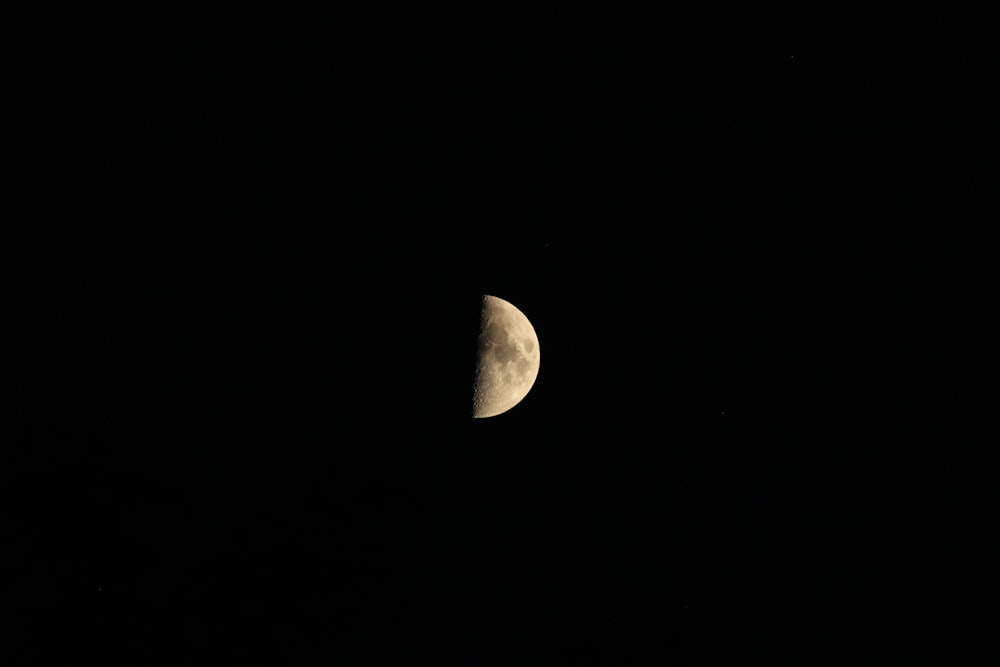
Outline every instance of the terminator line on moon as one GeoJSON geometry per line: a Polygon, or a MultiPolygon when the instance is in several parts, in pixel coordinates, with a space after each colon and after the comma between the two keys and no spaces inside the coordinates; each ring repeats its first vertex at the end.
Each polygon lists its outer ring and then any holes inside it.
{"type": "Polygon", "coordinates": [[[473,418],[491,417],[508,411],[520,402],[532,388],[538,373],[540,353],[537,335],[527,317],[517,308],[505,300],[486,294],[482,299],[481,322],[473,403],[473,418]]]}

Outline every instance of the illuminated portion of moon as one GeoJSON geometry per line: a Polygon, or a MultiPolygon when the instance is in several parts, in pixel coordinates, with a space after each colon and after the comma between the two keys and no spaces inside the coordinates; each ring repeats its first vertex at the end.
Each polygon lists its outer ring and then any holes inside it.
{"type": "Polygon", "coordinates": [[[520,402],[532,388],[538,374],[540,354],[538,339],[533,327],[525,315],[508,301],[486,294],[482,301],[481,321],[472,413],[475,418],[491,417],[508,411],[520,402]]]}

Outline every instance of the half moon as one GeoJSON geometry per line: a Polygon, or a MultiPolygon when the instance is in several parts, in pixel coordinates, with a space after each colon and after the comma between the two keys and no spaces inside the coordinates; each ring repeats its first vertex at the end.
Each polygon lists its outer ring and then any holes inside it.
{"type": "Polygon", "coordinates": [[[486,294],[482,299],[481,326],[478,342],[478,351],[473,403],[473,418],[491,417],[506,412],[519,403],[531,389],[538,375],[540,354],[538,338],[529,320],[520,310],[505,300],[486,294]]]}

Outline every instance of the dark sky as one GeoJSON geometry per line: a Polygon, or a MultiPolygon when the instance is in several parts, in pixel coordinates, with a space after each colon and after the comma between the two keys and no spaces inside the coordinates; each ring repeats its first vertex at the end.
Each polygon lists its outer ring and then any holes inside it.
{"type": "Polygon", "coordinates": [[[996,179],[978,160],[996,138],[990,118],[995,55],[975,45],[917,52],[898,40],[808,41],[793,26],[750,40],[738,24],[703,42],[666,17],[542,17],[517,31],[515,17],[469,20],[464,29],[435,17],[354,17],[248,10],[155,10],[108,6],[103,9],[49,9],[43,25],[55,48],[28,50],[4,139],[21,175],[3,234],[3,485],[8,526],[0,623],[4,664],[53,664],[53,653],[112,665],[287,664],[589,665],[890,663],[910,654],[953,659],[991,622],[976,606],[991,548],[985,456],[998,401],[996,262],[982,261],[991,218],[983,195],[996,179]],[[509,413],[484,421],[469,418],[478,300],[484,292],[509,300],[530,317],[540,340],[541,369],[533,391],[509,413]]]}

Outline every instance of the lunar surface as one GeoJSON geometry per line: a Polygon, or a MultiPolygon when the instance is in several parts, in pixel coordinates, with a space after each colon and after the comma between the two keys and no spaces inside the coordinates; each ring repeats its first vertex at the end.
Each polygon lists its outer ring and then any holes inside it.
{"type": "Polygon", "coordinates": [[[533,385],[538,374],[540,354],[538,339],[533,327],[525,315],[508,301],[485,294],[482,302],[481,321],[472,413],[475,418],[491,417],[510,410],[525,397],[533,385]]]}

